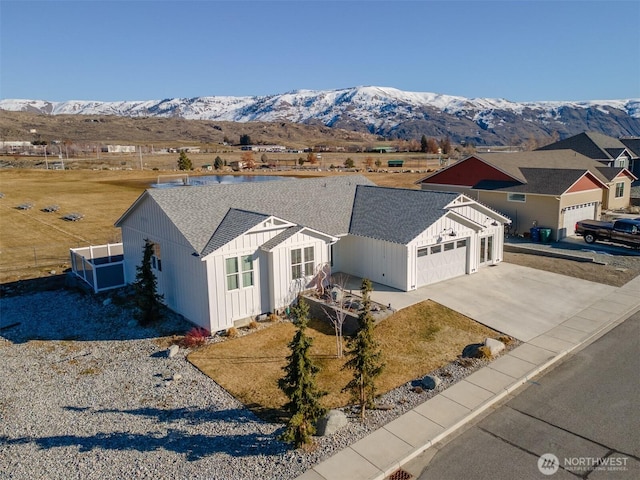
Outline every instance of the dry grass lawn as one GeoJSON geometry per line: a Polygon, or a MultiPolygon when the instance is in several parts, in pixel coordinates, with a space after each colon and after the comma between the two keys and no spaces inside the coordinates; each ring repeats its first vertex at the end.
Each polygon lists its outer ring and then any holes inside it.
{"type": "MultiPolygon", "coordinates": [[[[0,284],[14,281],[47,276],[52,269],[59,273],[69,266],[69,248],[120,241],[120,232],[113,224],[143,191],[156,181],[159,174],[175,174],[175,171],[127,170],[80,170],[2,169],[0,173],[0,191],[4,195],[0,200],[0,284]],[[83,213],[84,218],[76,222],[63,221],[62,216],[73,212],[83,213]],[[59,205],[59,212],[45,213],[40,210],[49,205],[59,205]],[[33,208],[29,210],[20,210],[15,207],[24,203],[33,203],[33,208]]],[[[379,185],[417,188],[413,183],[423,174],[369,173],[369,177],[379,185]]],[[[304,176],[334,175],[328,172],[304,172],[304,176]]],[[[281,174],[301,176],[301,171],[288,171],[281,174]]],[[[202,172],[209,175],[216,172],[202,172]]],[[[257,170],[255,174],[265,174],[257,170]]]]}
{"type": "MultiPolygon", "coordinates": [[[[488,337],[497,337],[498,333],[458,313],[431,301],[427,301],[398,312],[380,323],[375,331],[383,352],[386,368],[377,382],[378,390],[381,394],[422,376],[454,360],[468,344],[477,343],[488,337]]],[[[277,380],[283,376],[282,369],[290,352],[288,346],[296,331],[293,323],[281,322],[252,334],[204,347],[189,355],[189,360],[198,368],[259,415],[268,419],[280,419],[286,398],[277,387],[277,380]]],[[[312,355],[320,370],[317,384],[329,394],[323,400],[324,405],[329,408],[347,405],[350,400],[349,395],[340,390],[351,378],[352,372],[342,370],[345,360],[336,358],[336,346],[332,328],[327,328],[327,324],[315,320],[310,323],[309,333],[314,339],[312,355]]]]}

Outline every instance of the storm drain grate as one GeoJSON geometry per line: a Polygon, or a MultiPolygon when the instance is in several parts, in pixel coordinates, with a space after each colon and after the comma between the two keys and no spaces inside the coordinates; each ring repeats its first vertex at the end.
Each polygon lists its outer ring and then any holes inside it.
{"type": "Polygon", "coordinates": [[[389,476],[388,475],[387,480],[410,480],[414,478],[410,473],[400,468],[389,476]]]}

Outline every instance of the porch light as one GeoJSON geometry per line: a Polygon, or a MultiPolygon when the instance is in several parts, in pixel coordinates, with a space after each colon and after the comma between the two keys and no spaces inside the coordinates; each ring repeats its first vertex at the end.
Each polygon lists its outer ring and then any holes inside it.
{"type": "Polygon", "coordinates": [[[453,228],[447,228],[449,229],[444,229],[441,234],[447,234],[452,237],[454,237],[457,235],[453,228]]]}
{"type": "Polygon", "coordinates": [[[492,220],[494,221],[490,224],[493,226],[498,226],[498,222],[496,220],[492,220]]]}

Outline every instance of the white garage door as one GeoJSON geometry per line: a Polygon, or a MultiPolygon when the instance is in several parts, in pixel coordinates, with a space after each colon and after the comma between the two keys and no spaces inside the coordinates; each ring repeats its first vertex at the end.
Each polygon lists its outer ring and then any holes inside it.
{"type": "Polygon", "coordinates": [[[468,240],[464,239],[440,244],[427,247],[419,248],[417,254],[417,287],[423,286],[458,276],[464,275],[466,272],[468,240]]]}
{"type": "Polygon", "coordinates": [[[560,233],[560,238],[568,236],[574,235],[575,225],[578,221],[587,219],[592,220],[596,218],[596,212],[597,206],[596,202],[589,203],[567,207],[564,212],[563,228],[560,233]]]}

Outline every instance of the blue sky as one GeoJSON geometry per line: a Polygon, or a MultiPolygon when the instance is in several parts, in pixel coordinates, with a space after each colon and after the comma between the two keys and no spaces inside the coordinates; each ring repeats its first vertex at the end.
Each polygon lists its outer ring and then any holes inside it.
{"type": "Polygon", "coordinates": [[[20,98],[52,100],[146,100],[178,97],[268,95],[300,89],[327,90],[364,85],[387,86],[403,90],[475,97],[505,98],[513,101],[622,99],[640,97],[640,1],[394,1],[149,1],[22,1],[0,0],[0,98],[20,98]]]}

